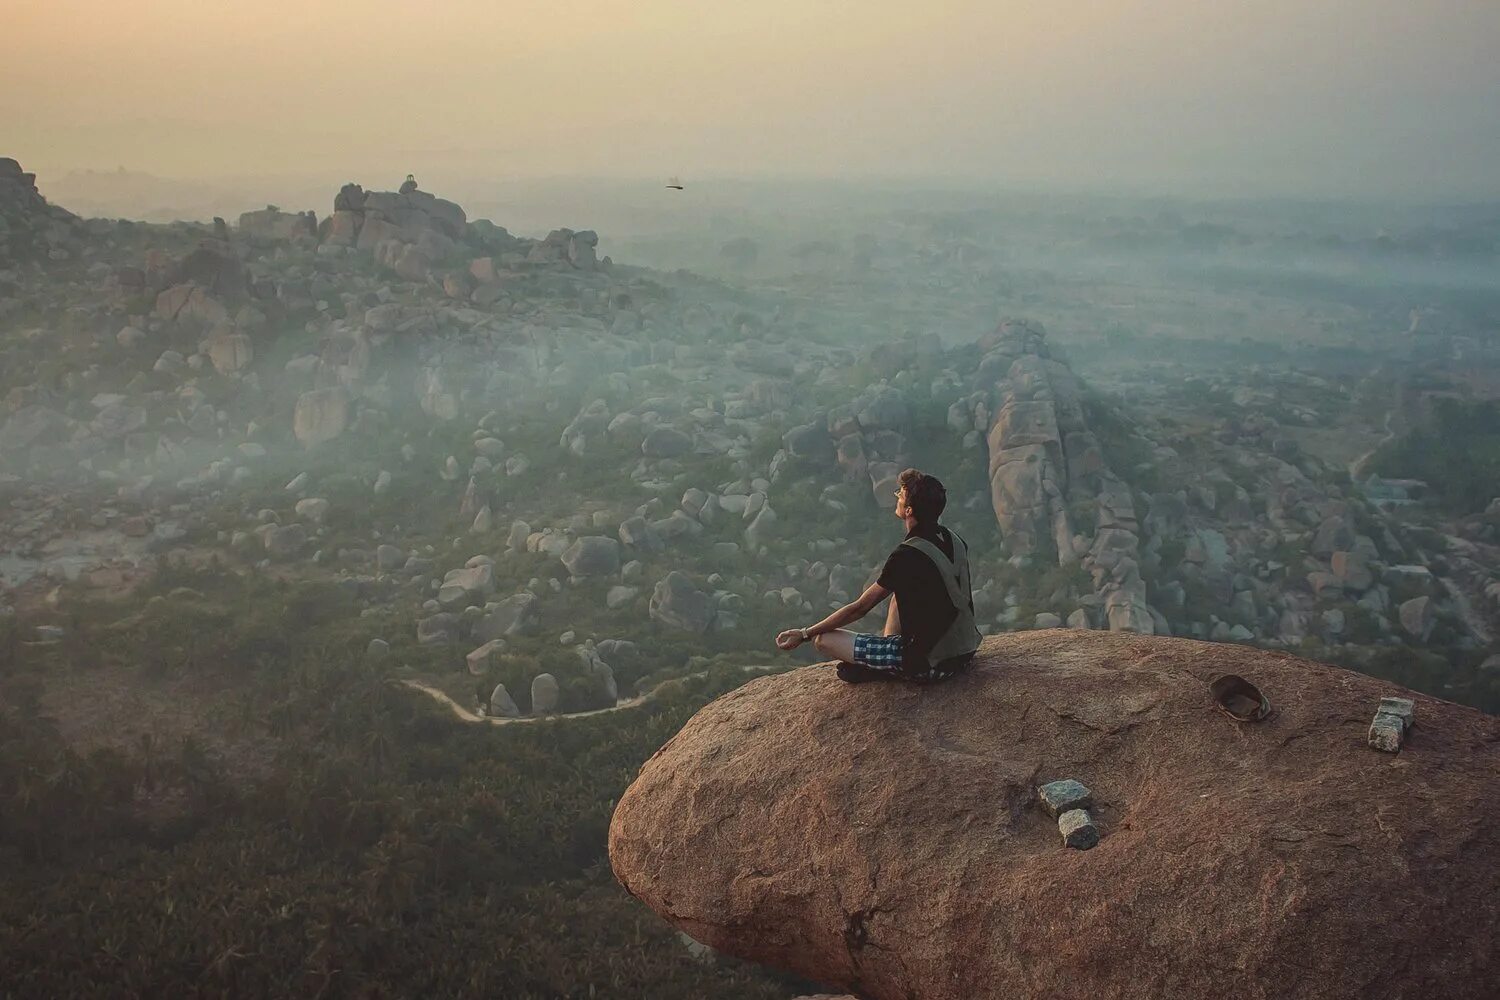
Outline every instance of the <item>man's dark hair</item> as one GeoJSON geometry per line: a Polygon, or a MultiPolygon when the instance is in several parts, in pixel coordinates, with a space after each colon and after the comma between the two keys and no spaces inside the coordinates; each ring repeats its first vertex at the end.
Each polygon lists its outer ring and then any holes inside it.
{"type": "Polygon", "coordinates": [[[946,507],[946,490],[942,483],[935,477],[925,474],[914,468],[909,468],[899,473],[898,485],[905,490],[907,503],[915,519],[922,524],[930,524],[936,522],[946,507]]]}

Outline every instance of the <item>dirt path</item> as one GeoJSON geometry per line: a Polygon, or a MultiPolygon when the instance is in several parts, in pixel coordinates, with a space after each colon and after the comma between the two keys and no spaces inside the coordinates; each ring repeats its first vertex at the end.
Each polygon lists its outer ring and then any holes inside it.
{"type": "MultiPolygon", "coordinates": [[[[612,707],[569,713],[559,713],[541,716],[497,717],[481,716],[463,707],[441,690],[416,680],[401,680],[396,683],[424,693],[449,709],[459,720],[467,723],[499,725],[518,723],[531,723],[551,719],[582,718],[637,707],[653,699],[662,686],[687,677],[705,676],[703,671],[680,678],[669,679],[647,693],[618,702],[612,707]]],[[[764,672],[780,669],[776,666],[750,665],[742,668],[745,673],[764,672]]]]}
{"type": "Polygon", "coordinates": [[[464,708],[443,691],[415,680],[401,680],[400,684],[426,694],[450,709],[456,717],[465,722],[498,725],[516,723],[531,723],[547,719],[586,717],[636,707],[646,702],[654,692],[619,702],[612,707],[573,713],[564,713],[542,716],[500,717],[480,716],[464,708]]]}
{"type": "Polygon", "coordinates": [[[1384,422],[1384,435],[1378,443],[1366,452],[1350,462],[1347,469],[1351,479],[1357,482],[1363,477],[1364,469],[1367,464],[1379,450],[1396,437],[1397,433],[1391,426],[1391,421],[1395,411],[1387,411],[1384,422]]]}

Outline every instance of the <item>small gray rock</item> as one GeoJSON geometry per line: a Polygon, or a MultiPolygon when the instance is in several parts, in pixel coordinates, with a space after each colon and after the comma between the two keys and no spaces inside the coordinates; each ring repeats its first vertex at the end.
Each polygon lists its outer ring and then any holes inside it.
{"type": "Polygon", "coordinates": [[[1412,699],[1393,697],[1382,697],[1376,713],[1395,716],[1402,721],[1404,729],[1410,729],[1414,724],[1414,703],[1412,699]]]}
{"type": "Polygon", "coordinates": [[[1367,739],[1370,746],[1383,752],[1394,753],[1400,750],[1405,730],[1405,724],[1400,717],[1381,712],[1376,714],[1369,730],[1367,739]]]}
{"type": "Polygon", "coordinates": [[[1091,791],[1077,780],[1064,779],[1047,783],[1041,786],[1038,791],[1039,798],[1050,816],[1057,817],[1066,812],[1076,810],[1085,810],[1092,805],[1091,791]]]}
{"type": "Polygon", "coordinates": [[[1062,835],[1064,846],[1080,850],[1090,849],[1099,842],[1099,833],[1087,809],[1071,809],[1061,814],[1058,819],[1059,830],[1062,835]]]}

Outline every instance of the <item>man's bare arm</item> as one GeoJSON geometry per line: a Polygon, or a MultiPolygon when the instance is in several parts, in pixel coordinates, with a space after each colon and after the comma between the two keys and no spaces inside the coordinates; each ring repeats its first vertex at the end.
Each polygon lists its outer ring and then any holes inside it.
{"type": "Polygon", "coordinates": [[[789,629],[778,634],[774,643],[782,650],[792,650],[819,634],[831,633],[844,625],[861,619],[892,593],[877,583],[870,586],[853,602],[840,608],[815,625],[802,629],[789,629]]]}
{"type": "Polygon", "coordinates": [[[873,582],[855,601],[836,610],[825,619],[805,629],[809,637],[835,630],[863,618],[890,595],[891,591],[873,582]]]}

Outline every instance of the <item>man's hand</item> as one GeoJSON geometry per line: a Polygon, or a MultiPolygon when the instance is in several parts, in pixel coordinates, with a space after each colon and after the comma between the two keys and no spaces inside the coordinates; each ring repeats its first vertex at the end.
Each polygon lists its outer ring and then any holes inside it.
{"type": "Polygon", "coordinates": [[[802,630],[798,629],[789,629],[778,634],[775,640],[777,647],[785,651],[794,650],[804,642],[802,630]]]}

